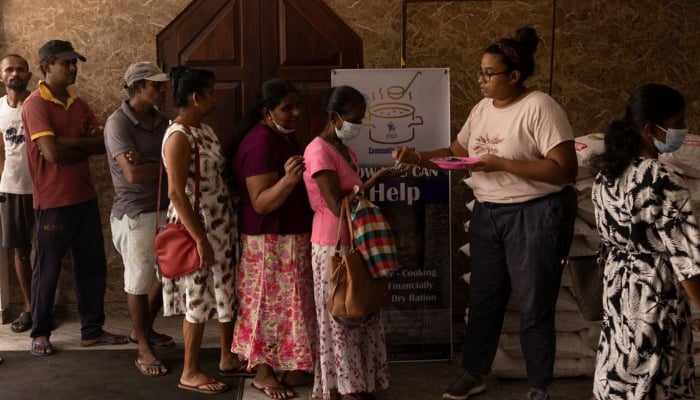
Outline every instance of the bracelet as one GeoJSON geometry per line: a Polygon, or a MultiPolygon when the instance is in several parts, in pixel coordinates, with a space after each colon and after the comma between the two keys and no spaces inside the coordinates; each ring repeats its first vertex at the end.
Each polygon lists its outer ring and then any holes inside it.
{"type": "Polygon", "coordinates": [[[421,155],[419,151],[415,151],[415,153],[417,156],[417,160],[416,165],[420,165],[421,161],[421,155]]]}

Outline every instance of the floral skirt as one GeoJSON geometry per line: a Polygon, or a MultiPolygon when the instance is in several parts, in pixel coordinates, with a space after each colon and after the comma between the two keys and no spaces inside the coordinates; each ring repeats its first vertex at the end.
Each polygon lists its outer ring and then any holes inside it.
{"type": "Polygon", "coordinates": [[[385,337],[380,313],[375,314],[366,324],[358,328],[349,328],[335,321],[325,307],[329,291],[329,284],[327,268],[329,258],[335,247],[312,244],[312,259],[314,286],[314,294],[316,302],[316,314],[319,327],[319,359],[315,366],[315,377],[312,398],[327,400],[331,398],[331,390],[336,389],[342,394],[365,392],[374,392],[380,389],[387,389],[389,385],[389,371],[387,360],[385,337]]]}
{"type": "Polygon", "coordinates": [[[242,252],[237,274],[236,291],[239,304],[231,351],[248,360],[249,369],[264,362],[274,368],[285,370],[312,370],[316,352],[317,326],[314,312],[313,279],[310,262],[310,234],[281,235],[277,234],[265,234],[263,235],[241,235],[242,245],[242,252]]]}

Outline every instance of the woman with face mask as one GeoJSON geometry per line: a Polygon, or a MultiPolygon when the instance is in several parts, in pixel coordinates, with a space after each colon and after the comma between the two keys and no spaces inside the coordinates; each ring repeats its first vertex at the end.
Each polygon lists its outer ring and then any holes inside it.
{"type": "MultiPolygon", "coordinates": [[[[329,289],[327,266],[336,244],[341,204],[344,197],[352,192],[355,185],[368,189],[380,178],[395,169],[391,168],[381,168],[364,183],[360,178],[356,153],[342,142],[358,136],[366,110],[365,98],[360,92],[348,85],[332,88],[325,94],[324,105],[328,120],[322,132],[308,144],[304,154],[307,169],[304,173],[304,180],[314,214],[311,238],[316,315],[319,328],[319,359],[316,365],[312,398],[326,400],[363,400],[374,399],[373,393],[380,389],[385,389],[390,385],[384,334],[380,313],[374,315],[360,328],[350,328],[334,320],[326,308],[329,289]]],[[[346,249],[350,239],[345,236],[341,242],[346,249]]]]}
{"type": "Polygon", "coordinates": [[[292,386],[311,384],[316,340],[316,322],[314,308],[310,240],[312,213],[302,179],[305,165],[301,150],[294,135],[301,111],[301,99],[296,88],[284,80],[274,79],[263,83],[259,104],[247,114],[237,132],[233,166],[237,193],[240,197],[238,226],[242,251],[237,273],[236,291],[239,305],[233,338],[232,351],[248,359],[248,369],[258,368],[251,385],[272,399],[287,399],[295,396],[292,386]],[[273,369],[285,371],[278,381],[273,369]]]}
{"type": "Polygon", "coordinates": [[[658,84],[646,84],[637,89],[628,101],[624,118],[611,124],[606,134],[604,152],[592,158],[591,165],[598,170],[592,192],[597,227],[604,245],[609,251],[605,264],[603,301],[604,317],[594,378],[594,399],[695,399],[694,376],[689,300],[700,306],[700,239],[698,222],[692,210],[690,195],[683,178],[677,171],[658,160],[658,153],[676,151],[686,137],[684,97],[674,89],[658,84]]]}

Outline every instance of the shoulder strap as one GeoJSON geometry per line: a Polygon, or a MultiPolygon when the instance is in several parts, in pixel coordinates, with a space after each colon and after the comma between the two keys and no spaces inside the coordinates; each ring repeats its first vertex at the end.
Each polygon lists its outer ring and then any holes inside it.
{"type": "Polygon", "coordinates": [[[344,225],[346,225],[349,233],[350,239],[350,245],[352,249],[356,248],[356,243],[352,226],[351,214],[350,209],[350,195],[344,197],[341,204],[341,208],[339,218],[336,247],[335,250],[336,255],[340,256],[341,237],[344,225]]]}

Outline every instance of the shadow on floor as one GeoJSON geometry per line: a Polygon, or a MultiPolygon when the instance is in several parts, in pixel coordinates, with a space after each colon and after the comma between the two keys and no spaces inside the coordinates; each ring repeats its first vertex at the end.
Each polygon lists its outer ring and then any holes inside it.
{"type": "MultiPolygon", "coordinates": [[[[157,351],[171,372],[162,377],[147,377],[140,374],[133,364],[136,356],[136,350],[100,350],[84,351],[76,350],[58,351],[54,355],[46,357],[31,356],[28,351],[6,351],[1,354],[5,362],[0,367],[0,398],[16,400],[41,400],[45,399],[58,400],[153,399],[186,400],[217,398],[212,396],[178,389],[177,385],[182,365],[183,350],[178,348],[157,351]]],[[[216,349],[202,349],[201,356],[202,366],[206,373],[216,374],[220,352],[216,349]]],[[[230,390],[218,398],[235,399],[240,398],[239,392],[243,379],[239,378],[220,378],[231,386],[230,390]]]]}

